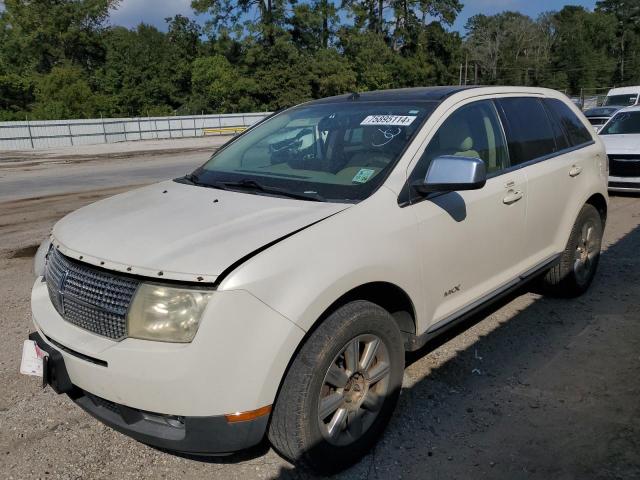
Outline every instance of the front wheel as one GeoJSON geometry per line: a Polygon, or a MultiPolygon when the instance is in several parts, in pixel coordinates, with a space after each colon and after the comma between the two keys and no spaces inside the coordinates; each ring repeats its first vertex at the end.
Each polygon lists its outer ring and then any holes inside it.
{"type": "Polygon", "coordinates": [[[565,297],[572,297],[579,296],[587,290],[595,275],[599,261],[604,225],[599,212],[594,206],[586,203],[580,212],[571,232],[565,251],[561,255],[559,263],[550,270],[543,279],[545,291],[553,295],[565,297]]]}
{"type": "Polygon", "coordinates": [[[286,376],[274,408],[268,434],[270,442],[279,453],[293,462],[305,464],[316,470],[328,473],[340,470],[358,461],[376,442],[389,421],[399,396],[404,368],[404,350],[402,336],[392,316],[378,305],[364,301],[354,301],[336,310],[311,334],[295,358],[286,376]]]}

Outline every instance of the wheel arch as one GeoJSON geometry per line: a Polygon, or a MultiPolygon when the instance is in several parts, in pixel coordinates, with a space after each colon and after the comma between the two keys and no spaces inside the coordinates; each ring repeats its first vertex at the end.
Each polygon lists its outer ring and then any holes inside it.
{"type": "Polygon", "coordinates": [[[413,302],[408,294],[400,287],[390,282],[378,281],[363,284],[359,286],[355,287],[343,294],[328,307],[324,311],[314,324],[314,326],[318,324],[335,310],[348,303],[355,300],[364,300],[375,304],[383,308],[389,312],[394,319],[400,331],[403,333],[416,334],[416,310],[413,302]]]}
{"type": "Polygon", "coordinates": [[[600,215],[602,222],[604,228],[607,218],[608,208],[607,201],[604,196],[600,193],[596,193],[589,197],[585,203],[585,204],[589,204],[593,206],[597,209],[600,215]]]}

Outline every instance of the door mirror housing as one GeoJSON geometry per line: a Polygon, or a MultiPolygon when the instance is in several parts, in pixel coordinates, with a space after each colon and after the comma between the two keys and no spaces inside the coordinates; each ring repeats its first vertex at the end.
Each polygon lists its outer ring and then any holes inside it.
{"type": "Polygon", "coordinates": [[[486,167],[484,162],[477,158],[454,156],[440,156],[432,160],[424,180],[415,182],[411,185],[415,190],[421,194],[425,195],[434,192],[441,192],[482,189],[486,182],[486,167]]]}

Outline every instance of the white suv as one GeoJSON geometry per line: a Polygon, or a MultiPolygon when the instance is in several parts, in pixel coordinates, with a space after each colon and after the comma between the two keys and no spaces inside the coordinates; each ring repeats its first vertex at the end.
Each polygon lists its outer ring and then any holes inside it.
{"type": "Polygon", "coordinates": [[[191,175],[125,193],[82,208],[59,221],[37,255],[32,307],[35,331],[25,346],[25,357],[33,365],[42,357],[44,381],[106,424],[145,443],[169,450],[201,454],[227,453],[255,445],[266,437],[285,458],[327,471],[344,468],[364,455],[384,430],[400,393],[406,351],[418,350],[425,342],[531,279],[539,278],[551,294],[577,296],[587,289],[596,271],[607,210],[607,167],[603,146],[579,111],[564,96],[552,90],[502,87],[435,87],[351,94],[310,102],[273,115],[226,145],[191,175]]]}

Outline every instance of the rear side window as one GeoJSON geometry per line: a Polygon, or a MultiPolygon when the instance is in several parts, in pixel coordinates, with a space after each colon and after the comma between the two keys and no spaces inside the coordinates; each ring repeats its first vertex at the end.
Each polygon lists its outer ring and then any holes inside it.
{"type": "Polygon", "coordinates": [[[571,147],[585,144],[593,140],[591,135],[585,126],[570,108],[563,102],[557,99],[545,99],[544,101],[547,106],[560,123],[565,131],[570,145],[571,147]]]}
{"type": "Polygon", "coordinates": [[[546,111],[539,99],[535,98],[525,97],[521,98],[504,98],[496,100],[503,111],[507,135],[511,165],[516,165],[554,153],[556,149],[556,133],[553,129],[546,111]]]}

